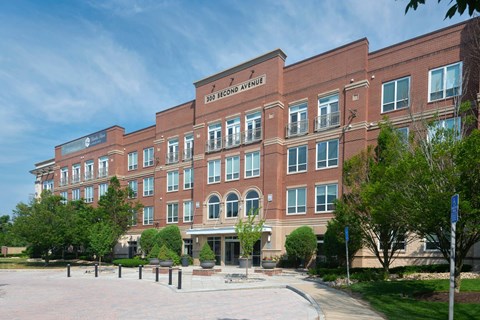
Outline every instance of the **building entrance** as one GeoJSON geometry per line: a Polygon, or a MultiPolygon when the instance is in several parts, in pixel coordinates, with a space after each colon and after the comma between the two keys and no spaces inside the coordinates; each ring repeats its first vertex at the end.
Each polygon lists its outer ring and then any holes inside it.
{"type": "Polygon", "coordinates": [[[225,265],[238,265],[239,263],[238,258],[239,260],[240,250],[240,245],[239,241],[237,237],[225,237],[225,265]]]}

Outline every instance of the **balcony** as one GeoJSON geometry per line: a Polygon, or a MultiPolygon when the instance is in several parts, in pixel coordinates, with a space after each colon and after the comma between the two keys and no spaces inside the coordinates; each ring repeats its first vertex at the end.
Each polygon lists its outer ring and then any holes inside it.
{"type": "Polygon", "coordinates": [[[90,172],[85,172],[85,181],[88,181],[93,180],[94,177],[93,172],[94,171],[88,171],[90,172]]]}
{"type": "Polygon", "coordinates": [[[296,122],[294,122],[287,124],[286,129],[286,134],[287,138],[304,135],[308,133],[308,119],[307,119],[296,122]]]}
{"type": "Polygon", "coordinates": [[[179,161],[179,152],[168,152],[166,156],[166,164],[171,164],[178,163],[179,161]]]}
{"type": "Polygon", "coordinates": [[[60,180],[60,186],[64,186],[68,185],[68,178],[66,177],[61,177],[60,180]]]}
{"type": "Polygon", "coordinates": [[[80,183],[80,175],[78,174],[76,174],[72,176],[71,180],[71,184],[75,184],[80,183]]]}
{"type": "Polygon", "coordinates": [[[319,116],[315,120],[315,131],[320,131],[327,130],[331,128],[338,127],[340,124],[340,112],[333,112],[328,114],[319,116]]]}
{"type": "Polygon", "coordinates": [[[241,134],[239,133],[235,134],[231,134],[226,136],[224,141],[225,145],[224,143],[225,148],[232,148],[240,145],[241,143],[241,134]]]}
{"type": "Polygon", "coordinates": [[[261,140],[262,138],[262,131],[260,126],[259,128],[251,129],[244,132],[244,144],[247,144],[256,142],[261,140]]]}
{"type": "Polygon", "coordinates": [[[108,176],[108,168],[99,168],[98,174],[98,178],[103,178],[108,176]]]}
{"type": "Polygon", "coordinates": [[[193,148],[188,148],[184,150],[183,157],[183,161],[187,161],[192,159],[193,155],[193,148]]]}
{"type": "Polygon", "coordinates": [[[219,139],[215,139],[207,140],[206,147],[206,152],[211,152],[220,151],[222,148],[222,138],[217,138],[219,139]]]}

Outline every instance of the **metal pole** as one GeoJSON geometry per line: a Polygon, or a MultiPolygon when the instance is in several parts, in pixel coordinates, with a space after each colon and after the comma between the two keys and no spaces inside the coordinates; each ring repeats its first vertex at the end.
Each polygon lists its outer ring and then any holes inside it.
{"type": "Polygon", "coordinates": [[[156,266],[155,274],[155,278],[156,280],[154,281],[159,282],[159,268],[160,267],[156,266]]]}
{"type": "Polygon", "coordinates": [[[182,287],[182,269],[179,269],[178,274],[178,289],[180,290],[182,287]]]}
{"type": "Polygon", "coordinates": [[[67,264],[67,277],[70,277],[71,276],[70,271],[70,264],[67,264]]]}
{"type": "Polygon", "coordinates": [[[143,265],[139,265],[139,278],[141,281],[142,277],[142,271],[143,265]]]}
{"type": "Polygon", "coordinates": [[[95,264],[95,277],[98,277],[98,264],[95,264]]]}
{"type": "Polygon", "coordinates": [[[122,266],[120,263],[118,266],[118,278],[121,278],[122,276],[122,266]]]}
{"type": "Polygon", "coordinates": [[[172,285],[172,267],[169,267],[169,285],[172,285]]]}
{"type": "Polygon", "coordinates": [[[346,246],[346,259],[347,275],[347,285],[350,285],[350,281],[349,268],[349,260],[348,245],[348,241],[345,242],[346,246]]]}
{"type": "Polygon", "coordinates": [[[451,238],[450,261],[450,277],[449,300],[449,320],[453,320],[454,318],[454,292],[455,270],[455,260],[456,238],[456,222],[452,222],[451,227],[451,238]]]}

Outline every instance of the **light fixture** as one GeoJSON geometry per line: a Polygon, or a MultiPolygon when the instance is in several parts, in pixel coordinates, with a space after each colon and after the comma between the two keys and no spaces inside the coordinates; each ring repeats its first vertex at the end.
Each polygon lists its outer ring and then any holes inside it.
{"type": "Polygon", "coordinates": [[[267,242],[271,242],[271,234],[268,234],[267,241],[267,242]]]}
{"type": "Polygon", "coordinates": [[[198,236],[195,238],[195,242],[198,244],[199,241],[198,236]]]}

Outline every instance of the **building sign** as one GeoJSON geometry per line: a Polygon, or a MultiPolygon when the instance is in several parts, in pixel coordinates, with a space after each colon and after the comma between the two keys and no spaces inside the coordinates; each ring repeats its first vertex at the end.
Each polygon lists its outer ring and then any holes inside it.
{"type": "Polygon", "coordinates": [[[205,104],[206,104],[240,93],[257,87],[266,84],[266,75],[262,75],[258,77],[239,84],[234,86],[229,87],[205,96],[205,104]]]}
{"type": "Polygon", "coordinates": [[[90,135],[86,137],[75,140],[66,144],[61,147],[61,152],[62,156],[82,150],[88,148],[95,146],[102,143],[106,142],[107,138],[107,133],[105,130],[90,135]]]}

